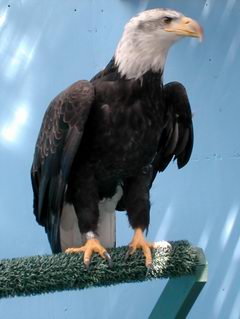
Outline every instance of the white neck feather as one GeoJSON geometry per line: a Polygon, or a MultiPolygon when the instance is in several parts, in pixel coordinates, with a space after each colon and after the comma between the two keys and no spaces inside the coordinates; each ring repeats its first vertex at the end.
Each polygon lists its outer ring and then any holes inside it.
{"type": "Polygon", "coordinates": [[[147,71],[151,70],[154,72],[159,72],[163,71],[169,47],[173,43],[166,38],[163,38],[162,41],[156,41],[156,37],[151,34],[144,34],[144,39],[142,33],[138,34],[134,28],[125,28],[123,35],[117,47],[115,54],[115,61],[118,67],[120,74],[128,79],[138,79],[142,77],[147,71]]]}

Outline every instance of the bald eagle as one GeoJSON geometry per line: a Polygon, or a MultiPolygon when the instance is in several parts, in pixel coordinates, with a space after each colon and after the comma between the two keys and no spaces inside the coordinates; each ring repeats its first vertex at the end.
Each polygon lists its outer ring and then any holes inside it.
{"type": "Polygon", "coordinates": [[[32,185],[34,194],[34,213],[39,224],[45,227],[53,253],[57,253],[64,250],[68,253],[84,252],[84,263],[88,266],[94,251],[111,263],[111,258],[99,238],[97,230],[99,221],[99,204],[103,198],[113,202],[113,210],[126,210],[129,222],[134,232],[129,248],[128,255],[134,253],[136,249],[143,249],[147,268],[152,264],[151,249],[154,245],[145,240],[144,231],[148,229],[150,218],[150,189],[157,173],[163,171],[172,159],[176,159],[178,168],[182,168],[189,160],[193,145],[193,133],[191,109],[185,88],[178,82],[163,84],[162,76],[168,51],[172,44],[183,37],[202,37],[203,31],[197,22],[176,11],[158,8],[145,11],[132,18],[126,25],[113,57],[108,65],[90,81],[82,80],[71,85],[52,100],[46,111],[38,137],[31,172],[32,185]],[[75,225],[86,240],[78,247],[64,247],[60,234],[62,211],[67,202],[73,206],[76,216],[75,225]]]}

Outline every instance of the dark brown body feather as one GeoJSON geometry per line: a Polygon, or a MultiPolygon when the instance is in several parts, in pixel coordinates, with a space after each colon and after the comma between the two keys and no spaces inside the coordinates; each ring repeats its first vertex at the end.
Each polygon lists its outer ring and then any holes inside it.
{"type": "Polygon", "coordinates": [[[150,204],[149,199],[149,189],[158,171],[163,171],[173,157],[177,158],[179,168],[184,166],[189,159],[192,149],[193,137],[190,107],[185,90],[181,84],[173,83],[163,87],[160,74],[149,72],[144,75],[142,80],[126,80],[120,77],[112,59],[107,68],[93,78],[91,83],[86,81],[79,81],[58,95],[50,105],[46,112],[37,142],[32,170],[32,181],[34,193],[34,212],[39,223],[45,226],[53,252],[57,252],[61,250],[59,239],[59,226],[62,207],[64,200],[73,203],[78,219],[79,227],[81,232],[95,231],[98,223],[98,201],[104,197],[111,197],[115,194],[117,185],[121,184],[123,188],[123,196],[117,208],[121,210],[127,210],[129,221],[133,228],[140,227],[144,230],[148,228],[150,204]]]}

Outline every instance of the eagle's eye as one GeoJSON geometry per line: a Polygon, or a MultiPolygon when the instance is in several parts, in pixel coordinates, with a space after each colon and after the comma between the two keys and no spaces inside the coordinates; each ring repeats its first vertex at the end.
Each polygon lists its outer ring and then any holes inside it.
{"type": "Polygon", "coordinates": [[[173,20],[173,18],[168,16],[166,16],[163,18],[163,22],[166,24],[170,24],[173,20]]]}

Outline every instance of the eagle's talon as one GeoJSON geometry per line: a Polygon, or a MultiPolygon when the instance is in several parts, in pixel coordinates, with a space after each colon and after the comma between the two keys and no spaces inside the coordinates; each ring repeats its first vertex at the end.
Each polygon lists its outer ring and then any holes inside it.
{"type": "Polygon", "coordinates": [[[135,247],[129,246],[129,248],[126,254],[124,259],[125,261],[134,253],[136,249],[133,248],[135,247]]]}
{"type": "Polygon", "coordinates": [[[64,251],[67,253],[78,253],[82,252],[84,253],[83,260],[84,263],[87,270],[88,270],[91,262],[93,252],[94,253],[95,252],[99,254],[102,258],[107,259],[108,262],[110,263],[111,258],[104,247],[100,244],[99,240],[95,238],[91,239],[88,239],[85,244],[85,245],[82,246],[77,248],[69,248],[64,251]]]}
{"type": "Polygon", "coordinates": [[[152,262],[151,264],[146,265],[147,271],[148,272],[152,270],[153,268],[152,262]]]}
{"type": "Polygon", "coordinates": [[[125,260],[137,250],[135,249],[142,249],[143,253],[145,257],[145,264],[147,268],[152,266],[152,258],[151,249],[153,248],[153,244],[146,241],[144,237],[142,229],[138,228],[136,228],[135,231],[132,241],[129,245],[129,248],[125,257],[125,260]]]}
{"type": "Polygon", "coordinates": [[[111,258],[108,252],[106,250],[103,254],[105,259],[106,259],[110,268],[114,267],[113,266],[113,263],[111,258]]]}
{"type": "Polygon", "coordinates": [[[90,260],[86,261],[84,263],[86,270],[89,270],[90,262],[90,260]]]}

